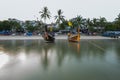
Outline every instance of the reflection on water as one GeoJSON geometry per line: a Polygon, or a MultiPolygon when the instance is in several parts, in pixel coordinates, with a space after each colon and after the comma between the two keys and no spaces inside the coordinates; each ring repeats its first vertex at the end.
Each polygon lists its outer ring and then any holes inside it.
{"type": "Polygon", "coordinates": [[[0,80],[120,80],[119,73],[120,75],[120,49],[119,40],[83,40],[82,39],[80,43],[71,43],[66,41],[68,40],[58,40],[54,43],[46,43],[45,44],[43,40],[22,40],[18,41],[14,40],[8,40],[4,41],[0,41],[0,80]]]}
{"type": "Polygon", "coordinates": [[[8,55],[4,54],[1,50],[0,52],[0,70],[8,61],[8,57],[9,59],[8,55]]]}
{"type": "Polygon", "coordinates": [[[18,57],[23,63],[24,61],[25,63],[26,57],[25,53],[22,53],[18,55],[18,57]]]}

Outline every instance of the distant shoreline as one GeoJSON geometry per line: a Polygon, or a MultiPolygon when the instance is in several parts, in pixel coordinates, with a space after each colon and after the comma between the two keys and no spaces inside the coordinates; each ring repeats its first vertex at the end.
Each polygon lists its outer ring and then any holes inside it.
{"type": "MultiPolygon", "coordinates": [[[[43,39],[42,36],[0,36],[0,40],[39,40],[43,39]]],[[[108,37],[98,36],[81,36],[80,39],[117,39],[115,38],[108,37]]],[[[67,39],[67,35],[59,35],[55,36],[56,40],[59,39],[67,39]]],[[[119,37],[118,39],[120,39],[119,37]]]]}

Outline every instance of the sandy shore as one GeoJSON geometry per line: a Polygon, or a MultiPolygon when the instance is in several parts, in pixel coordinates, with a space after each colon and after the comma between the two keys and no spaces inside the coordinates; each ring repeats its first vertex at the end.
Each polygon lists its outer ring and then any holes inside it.
{"type": "MultiPolygon", "coordinates": [[[[29,39],[30,40],[39,39],[43,39],[42,36],[0,36],[0,40],[24,40],[29,39]]],[[[115,39],[113,38],[100,36],[81,36],[81,39],[115,39]]],[[[67,39],[67,35],[59,35],[54,37],[57,39],[67,39]]],[[[120,39],[119,37],[118,39],[120,39]]]]}

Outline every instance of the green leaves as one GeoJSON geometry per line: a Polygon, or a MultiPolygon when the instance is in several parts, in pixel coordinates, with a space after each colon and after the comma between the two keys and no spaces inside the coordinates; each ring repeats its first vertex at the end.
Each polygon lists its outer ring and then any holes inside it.
{"type": "Polygon", "coordinates": [[[57,15],[55,17],[56,23],[60,24],[60,23],[64,21],[64,16],[62,15],[63,13],[61,9],[60,8],[57,12],[57,15]]]}
{"type": "Polygon", "coordinates": [[[46,23],[46,19],[48,18],[49,20],[51,16],[50,17],[50,12],[47,7],[44,7],[42,11],[39,12],[42,20],[43,18],[45,23],[46,23]]]}
{"type": "Polygon", "coordinates": [[[56,24],[58,24],[59,25],[59,28],[64,29],[65,28],[65,26],[63,22],[65,21],[64,16],[62,15],[63,14],[63,11],[60,9],[57,11],[57,15],[55,16],[56,24]],[[62,24],[61,23],[62,23],[62,24]],[[61,25],[60,24],[61,24],[61,25]],[[62,25],[62,26],[61,26],[62,25]]]}

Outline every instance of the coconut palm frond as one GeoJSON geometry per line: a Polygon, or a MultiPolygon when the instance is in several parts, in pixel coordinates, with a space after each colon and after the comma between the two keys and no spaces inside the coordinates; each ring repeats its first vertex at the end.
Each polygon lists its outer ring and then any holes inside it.
{"type": "Polygon", "coordinates": [[[56,23],[59,23],[60,24],[61,20],[63,23],[64,18],[63,14],[62,16],[63,12],[60,8],[57,12],[57,15],[55,17],[56,23]]]}
{"type": "Polygon", "coordinates": [[[53,16],[55,17],[55,21],[58,17],[58,16],[53,16]]]}
{"type": "Polygon", "coordinates": [[[47,18],[50,19],[51,15],[50,17],[50,12],[47,7],[44,7],[42,11],[39,11],[41,18],[42,19],[44,19],[45,23],[47,18]]]}

